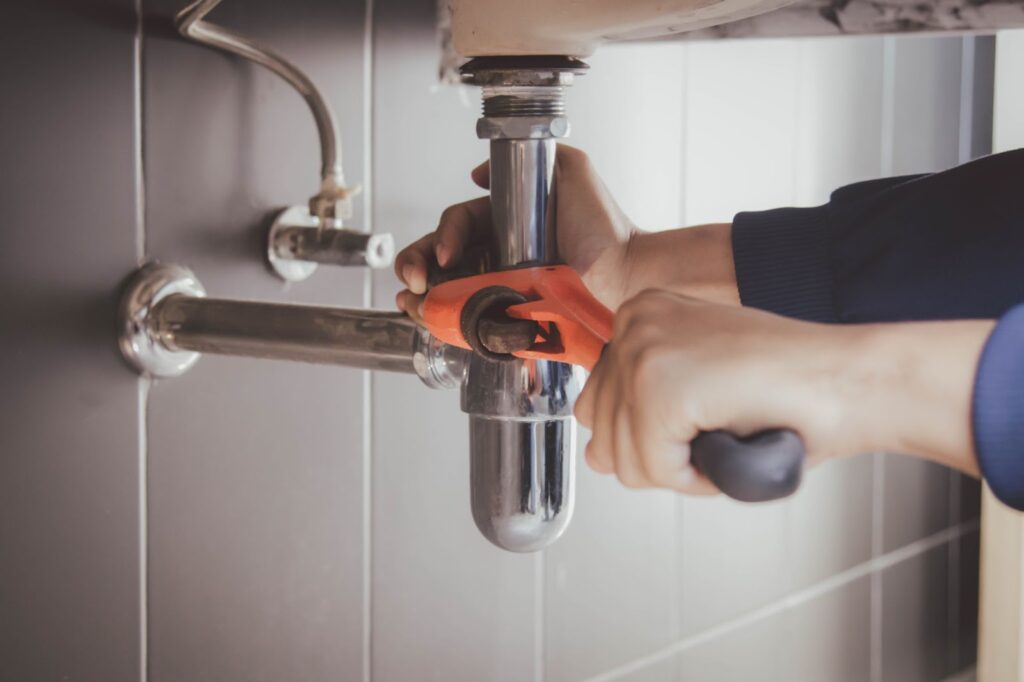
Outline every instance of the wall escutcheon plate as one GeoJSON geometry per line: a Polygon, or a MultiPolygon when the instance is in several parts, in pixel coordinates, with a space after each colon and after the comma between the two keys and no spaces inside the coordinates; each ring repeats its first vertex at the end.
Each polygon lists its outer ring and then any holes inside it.
{"type": "Polygon", "coordinates": [[[139,372],[147,376],[160,378],[179,376],[188,370],[201,356],[195,352],[169,349],[159,341],[150,325],[150,313],[156,304],[171,295],[182,295],[205,298],[206,292],[194,274],[186,268],[180,266],[149,263],[137,271],[124,290],[118,307],[119,344],[123,357],[139,372]]]}

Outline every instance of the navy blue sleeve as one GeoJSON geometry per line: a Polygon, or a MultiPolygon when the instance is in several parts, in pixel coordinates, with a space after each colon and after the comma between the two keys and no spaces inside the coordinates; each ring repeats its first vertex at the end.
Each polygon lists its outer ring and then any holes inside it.
{"type": "Polygon", "coordinates": [[[826,205],[810,208],[787,208],[736,215],[733,225],[733,250],[742,303],[796,318],[826,322],[863,322],[979,318],[997,318],[1024,298],[1024,149],[987,157],[940,173],[870,181],[836,190],[826,205]]]}
{"type": "Polygon", "coordinates": [[[836,190],[826,205],[809,208],[787,208],[737,215],[733,224],[733,250],[741,301],[746,305],[805,320],[839,323],[980,318],[1001,318],[986,345],[978,367],[972,405],[973,433],[981,471],[999,499],[1017,509],[1024,510],[1024,305],[1024,238],[1024,149],[987,157],[941,173],[870,181],[836,190]]]}

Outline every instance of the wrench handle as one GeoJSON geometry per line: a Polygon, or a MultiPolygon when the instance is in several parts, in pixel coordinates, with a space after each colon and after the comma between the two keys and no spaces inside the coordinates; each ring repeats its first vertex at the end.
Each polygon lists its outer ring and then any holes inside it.
{"type": "Polygon", "coordinates": [[[800,484],[805,454],[804,442],[796,432],[788,429],[774,429],[763,431],[748,437],[741,438],[729,432],[721,430],[702,432],[691,443],[691,463],[727,496],[743,502],[763,502],[787,497],[796,491],[800,484]]]}

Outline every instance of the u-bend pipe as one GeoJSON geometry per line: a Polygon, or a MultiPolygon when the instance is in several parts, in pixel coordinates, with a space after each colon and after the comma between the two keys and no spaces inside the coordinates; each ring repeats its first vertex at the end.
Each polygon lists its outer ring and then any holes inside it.
{"type": "MultiPolygon", "coordinates": [[[[582,369],[558,362],[514,359],[497,362],[472,354],[462,388],[462,410],[469,414],[472,513],[478,529],[494,544],[506,550],[524,552],[540,550],[561,536],[571,519],[574,504],[576,424],[571,411],[583,384],[582,369]]],[[[477,124],[478,136],[490,140],[490,182],[493,234],[489,260],[494,269],[558,263],[554,179],[556,139],[568,135],[568,124],[563,115],[562,87],[586,66],[577,61],[559,58],[544,60],[484,58],[471,61],[462,69],[467,81],[483,86],[484,115],[477,124]]]]}

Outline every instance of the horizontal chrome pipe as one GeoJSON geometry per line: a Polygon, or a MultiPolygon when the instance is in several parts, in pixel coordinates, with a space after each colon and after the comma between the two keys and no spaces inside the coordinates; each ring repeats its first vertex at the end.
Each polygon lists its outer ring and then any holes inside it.
{"type": "Polygon", "coordinates": [[[298,226],[285,226],[274,232],[272,247],[275,258],[344,266],[365,265],[376,268],[387,267],[393,261],[394,241],[390,234],[374,234],[345,229],[298,226]]]}
{"type": "Polygon", "coordinates": [[[353,309],[290,305],[172,295],[157,304],[151,314],[150,328],[157,339],[168,349],[270,359],[289,360],[385,371],[416,373],[414,359],[419,329],[409,318],[399,313],[353,309]]]}
{"type": "Polygon", "coordinates": [[[174,265],[148,264],[136,272],[123,293],[119,311],[121,353],[139,372],[156,377],[178,376],[191,367],[202,353],[296,361],[415,374],[433,388],[456,388],[463,380],[466,351],[442,344],[400,312],[297,305],[206,298],[204,289],[189,269],[174,265]]]}

